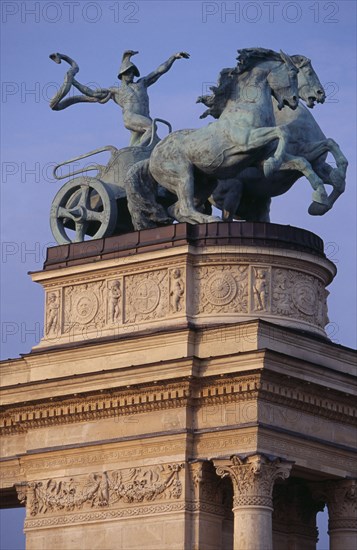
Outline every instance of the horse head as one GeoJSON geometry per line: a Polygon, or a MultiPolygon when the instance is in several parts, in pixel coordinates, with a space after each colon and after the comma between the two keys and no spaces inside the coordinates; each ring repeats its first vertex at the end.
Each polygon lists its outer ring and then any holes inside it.
{"type": "Polygon", "coordinates": [[[318,77],[311,64],[311,60],[304,56],[300,55],[293,55],[291,58],[294,64],[299,70],[298,80],[299,96],[306,103],[309,108],[313,108],[315,103],[324,103],[326,96],[324,89],[318,77]]]}
{"type": "Polygon", "coordinates": [[[289,106],[294,111],[298,105],[298,83],[297,76],[299,69],[294,64],[290,56],[281,51],[280,52],[280,59],[284,62],[279,64],[273,68],[267,77],[267,80],[273,96],[277,100],[279,111],[286,105],[289,106]]]}

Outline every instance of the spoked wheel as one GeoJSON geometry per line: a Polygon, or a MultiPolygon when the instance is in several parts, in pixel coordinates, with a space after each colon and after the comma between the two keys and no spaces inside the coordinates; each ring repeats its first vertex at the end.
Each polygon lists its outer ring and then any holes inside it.
{"type": "Polygon", "coordinates": [[[58,244],[67,244],[73,242],[80,242],[84,241],[86,235],[96,239],[111,235],[116,225],[117,217],[117,210],[116,201],[110,189],[104,185],[101,181],[95,178],[83,177],[79,177],[68,182],[59,190],[54,199],[52,204],[50,218],[51,230],[58,244]]]}

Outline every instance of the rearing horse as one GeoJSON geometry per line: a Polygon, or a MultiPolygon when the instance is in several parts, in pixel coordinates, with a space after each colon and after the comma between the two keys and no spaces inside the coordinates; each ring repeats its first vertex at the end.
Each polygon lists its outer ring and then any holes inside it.
{"type": "Polygon", "coordinates": [[[177,196],[177,202],[168,210],[171,215],[180,222],[199,223],[217,221],[217,217],[201,213],[195,205],[205,202],[218,180],[233,177],[241,170],[258,162],[263,162],[264,174],[268,177],[275,171],[279,169],[284,157],[287,138],[284,127],[276,127],[271,95],[277,100],[279,109],[287,105],[292,109],[296,109],[298,104],[297,69],[289,56],[281,52],[277,61],[276,53],[269,50],[257,49],[257,55],[251,52],[248,57],[244,57],[244,50],[240,50],[240,65],[232,70],[233,84],[230,88],[227,102],[219,119],[205,127],[194,130],[182,130],[174,132],[161,141],[154,149],[150,159],[138,163],[129,171],[126,180],[126,188],[129,208],[136,230],[153,226],[162,219],[162,209],[158,211],[154,195],[149,196],[145,188],[159,184],[164,188],[177,196]],[[247,90],[255,90],[253,99],[247,90]]]}
{"type": "MultiPolygon", "coordinates": [[[[277,126],[284,126],[288,133],[288,142],[283,163],[278,171],[266,178],[261,167],[251,166],[242,170],[234,178],[220,180],[209,201],[223,211],[223,219],[229,220],[236,217],[250,221],[269,221],[270,198],[285,193],[304,174],[314,189],[313,200],[308,213],[315,215],[322,215],[331,208],[338,197],[344,190],[347,164],[347,160],[334,140],[326,138],[309,110],[300,103],[295,111],[289,109],[279,110],[277,103],[273,100],[274,113],[277,126]],[[334,168],[326,162],[327,152],[331,152],[335,159],[338,168],[334,168]],[[334,188],[328,197],[322,184],[330,184],[334,188]]],[[[311,109],[316,103],[325,103],[325,93],[309,59],[301,55],[293,55],[292,59],[299,72],[298,76],[299,96],[311,109]]],[[[197,101],[205,104],[208,108],[200,118],[210,115],[218,119],[222,114],[227,100],[225,91],[229,86],[231,69],[224,69],[220,74],[218,87],[211,87],[213,94],[199,97],[197,101]]],[[[251,51],[246,48],[246,56],[251,51]]]]}

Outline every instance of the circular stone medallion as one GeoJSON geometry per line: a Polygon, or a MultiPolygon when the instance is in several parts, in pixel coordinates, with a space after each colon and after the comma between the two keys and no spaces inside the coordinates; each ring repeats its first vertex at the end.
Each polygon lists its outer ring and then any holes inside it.
{"type": "Polygon", "coordinates": [[[218,306],[222,306],[227,304],[233,300],[236,294],[237,290],[237,286],[235,281],[231,273],[228,272],[224,273],[217,273],[210,276],[205,286],[205,294],[209,302],[214,305],[218,306]]]}
{"type": "Polygon", "coordinates": [[[89,322],[93,319],[96,314],[98,310],[98,299],[94,293],[86,292],[83,291],[77,294],[73,299],[73,310],[75,321],[81,324],[85,324],[89,322]]]}
{"type": "Polygon", "coordinates": [[[314,315],[315,311],[316,311],[317,299],[316,293],[310,284],[303,281],[297,281],[294,285],[292,293],[293,301],[296,307],[302,312],[309,316],[314,315]]]}
{"type": "Polygon", "coordinates": [[[135,290],[134,299],[134,306],[137,311],[144,314],[152,312],[157,306],[159,302],[160,296],[160,291],[159,287],[156,282],[148,280],[150,281],[143,281],[139,283],[135,290]]]}

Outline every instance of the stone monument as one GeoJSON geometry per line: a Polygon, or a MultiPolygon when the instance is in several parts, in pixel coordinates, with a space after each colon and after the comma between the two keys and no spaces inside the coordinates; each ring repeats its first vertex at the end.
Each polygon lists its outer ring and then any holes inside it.
{"type": "MultiPolygon", "coordinates": [[[[147,108],[140,127],[129,117],[123,122],[133,133],[130,146],[121,150],[109,145],[113,157],[107,166],[96,165],[97,178],[82,175],[66,183],[56,196],[51,211],[51,224],[59,246],[48,249],[44,269],[30,276],[45,289],[45,333],[40,343],[19,359],[2,362],[2,440],[1,493],[6,506],[26,505],[26,550],[68,549],[135,550],[314,550],[317,542],[316,513],[328,505],[330,550],[356,549],[355,353],[328,340],[324,328],[328,321],[327,288],[336,274],[335,265],[324,256],[322,239],[307,230],[269,223],[270,198],[286,191],[304,173],[313,187],[312,216],[326,214],[344,188],[347,162],[336,142],[324,137],[307,109],[298,103],[298,95],[310,106],[324,101],[324,92],[309,59],[259,48],[240,50],[238,67],[223,70],[211,95],[200,98],[216,121],[200,130],[179,130],[160,140],[147,108]],[[247,106],[242,99],[246,82],[261,85],[260,105],[247,106]],[[326,151],[335,153],[337,168],[326,165],[326,151]],[[212,203],[222,211],[223,221],[211,212],[212,203]],[[305,141],[291,139],[305,132],[305,141]],[[328,196],[323,183],[333,185],[328,196]]],[[[52,59],[71,63],[61,94],[51,105],[59,110],[69,105],[65,96],[72,84],[84,93],[81,101],[107,101],[112,91],[86,89],[74,79],[79,67],[67,55],[53,54],[52,59]]],[[[131,63],[132,50],[124,52],[120,86],[130,86],[139,70],[131,63]]],[[[158,73],[166,72],[184,52],[170,58],[158,73]]]]}

